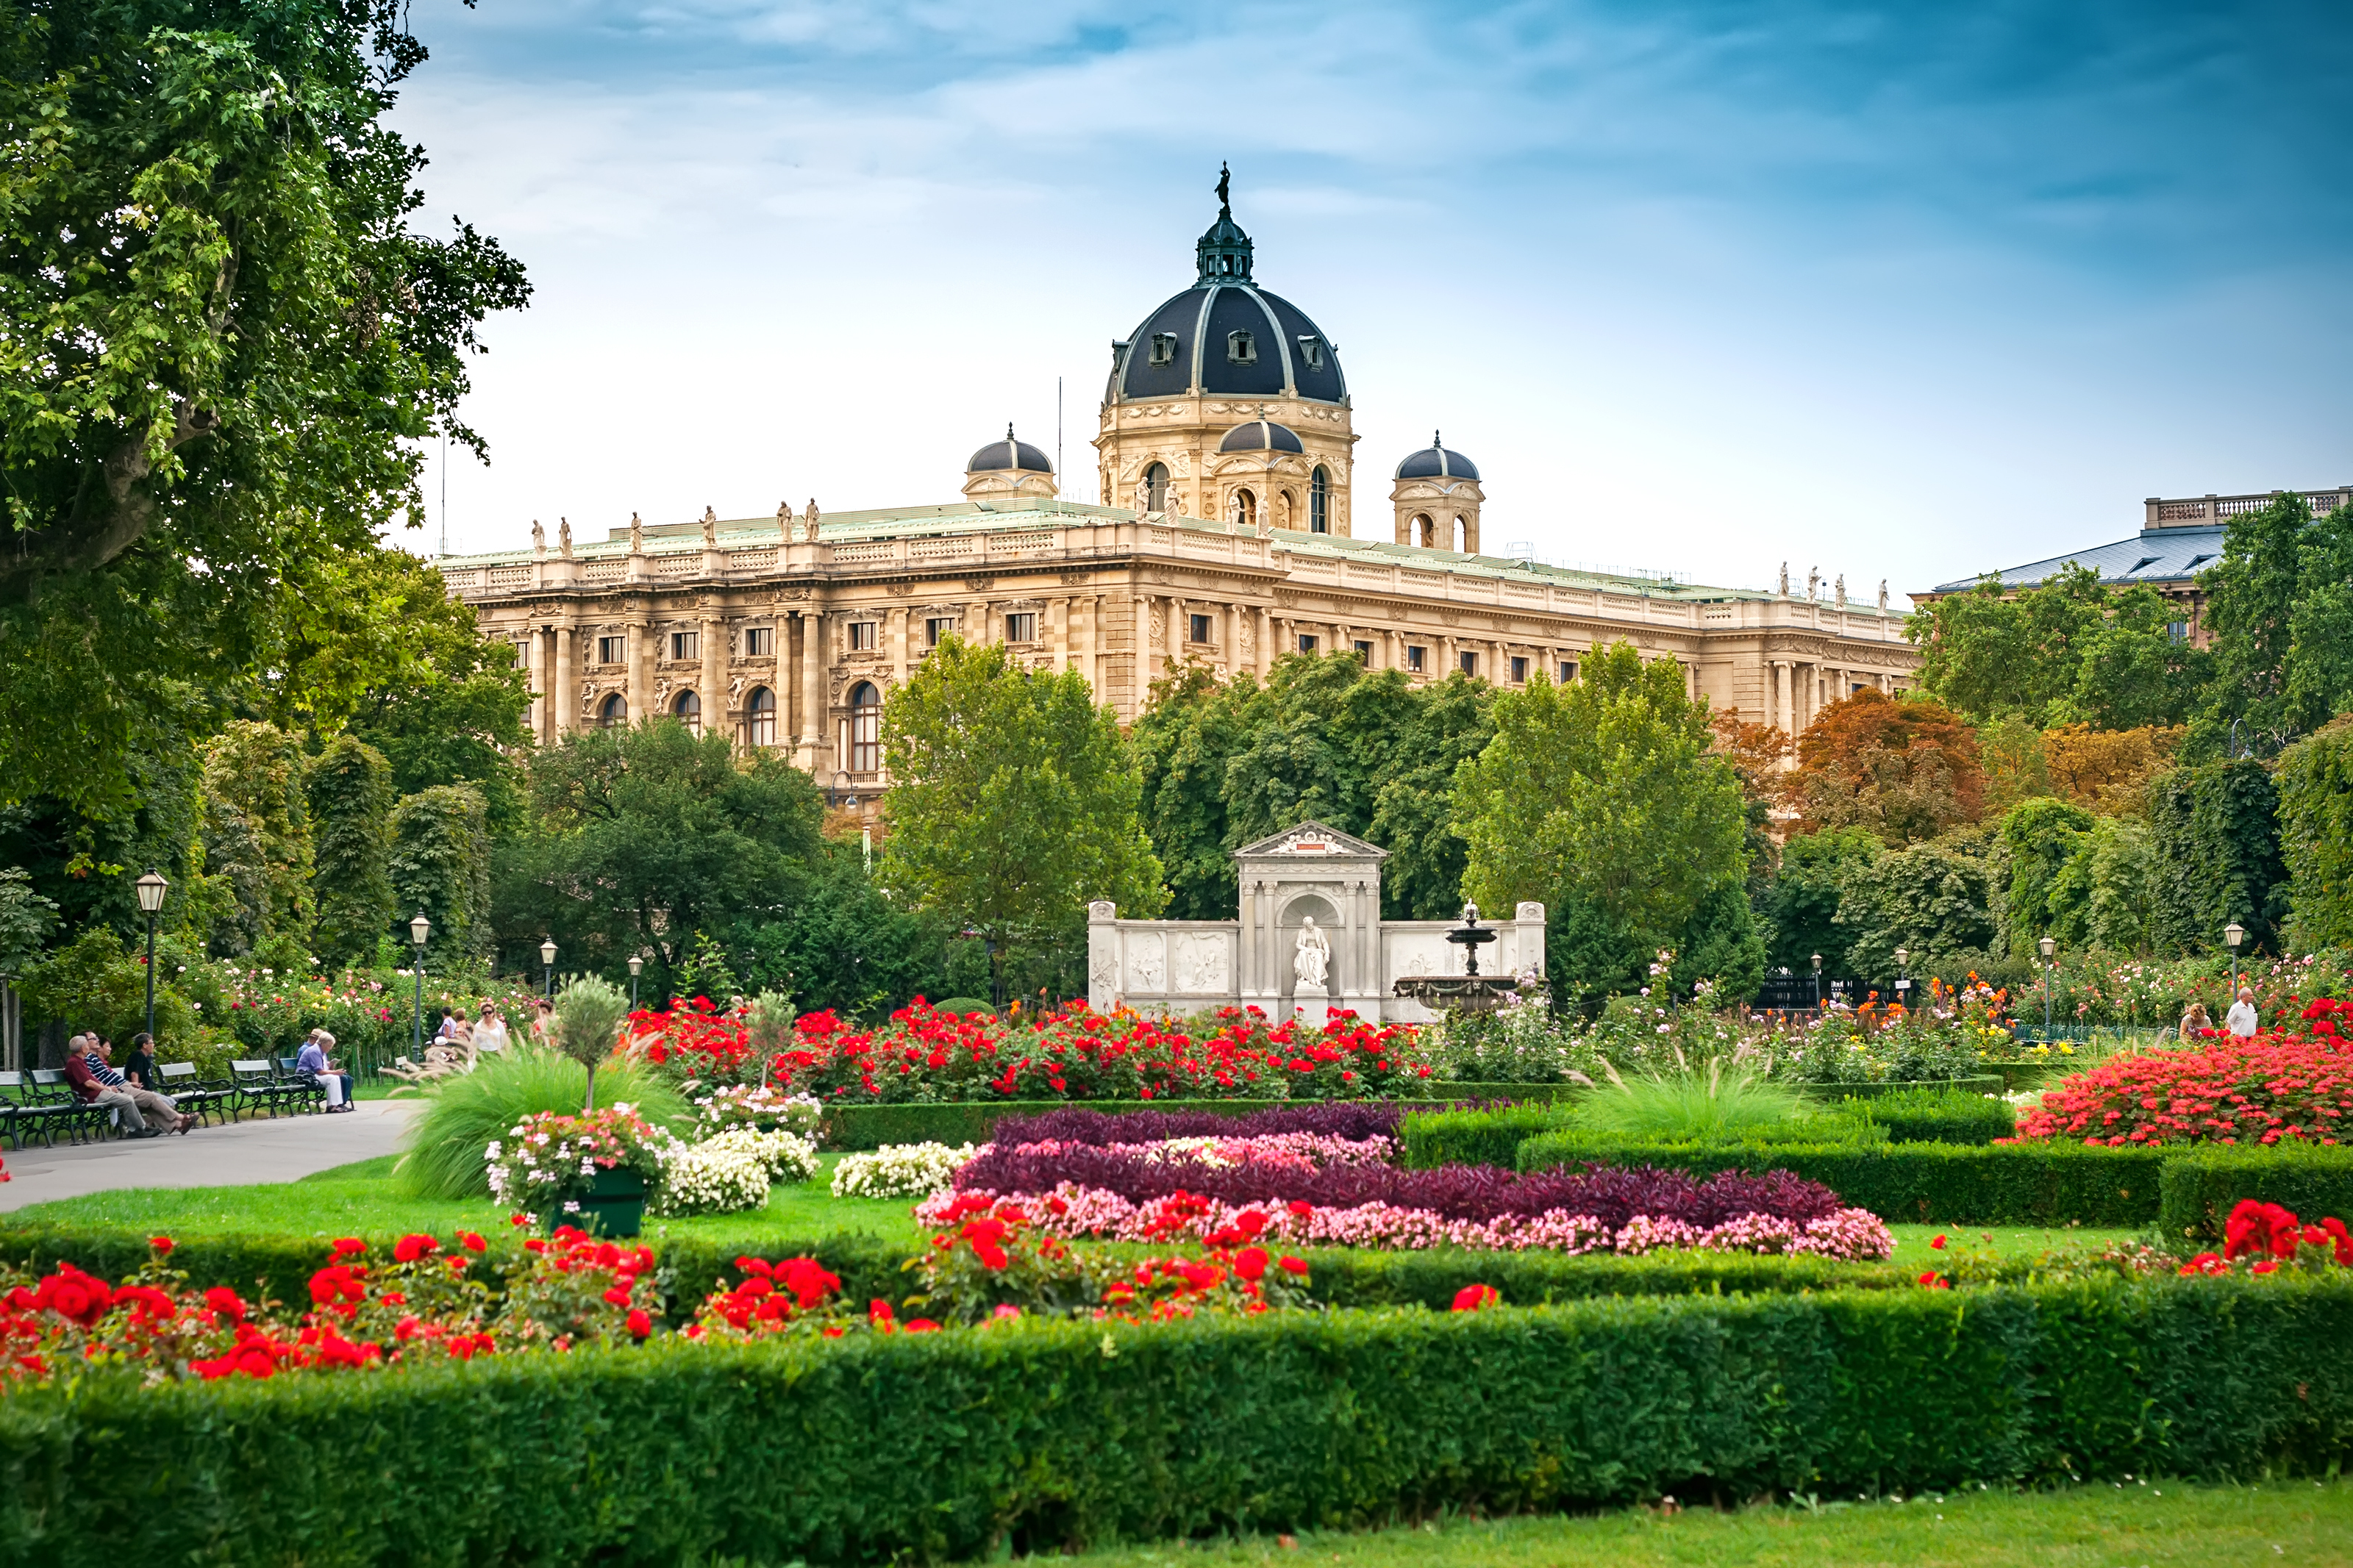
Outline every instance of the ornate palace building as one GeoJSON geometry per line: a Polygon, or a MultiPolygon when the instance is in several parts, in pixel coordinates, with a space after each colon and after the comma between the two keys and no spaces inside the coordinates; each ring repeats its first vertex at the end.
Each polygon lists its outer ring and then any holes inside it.
{"type": "Polygon", "coordinates": [[[1197,246],[1197,280],[1115,342],[1097,441],[1102,505],[1063,500],[1050,459],[1011,432],[971,455],[958,502],[830,514],[783,506],[771,517],[617,527],[598,541],[575,540],[566,522],[551,546],[535,522],[529,549],[442,561],[449,589],[478,607],[486,636],[511,640],[532,676],[538,735],[666,712],[695,727],[720,724],[747,747],[781,748],[838,795],[872,795],[884,778],[879,732],[881,700],[944,635],[1005,644],[1031,667],[1080,670],[1124,721],[1133,721],[1172,665],[1265,675],[1281,653],[1344,651],[1419,681],[1460,671],[1503,685],[1573,678],[1588,648],[1620,639],[1683,665],[1692,692],[1799,731],[1820,708],[1857,689],[1905,687],[1920,663],[1881,586],[1876,605],[1849,605],[1844,592],[1739,590],[1556,567],[1480,552],[1481,474],[1473,462],[1437,440],[1391,470],[1389,539],[1355,536],[1352,408],[1335,346],[1301,310],[1255,284],[1250,241],[1226,209],[1197,246]]]}

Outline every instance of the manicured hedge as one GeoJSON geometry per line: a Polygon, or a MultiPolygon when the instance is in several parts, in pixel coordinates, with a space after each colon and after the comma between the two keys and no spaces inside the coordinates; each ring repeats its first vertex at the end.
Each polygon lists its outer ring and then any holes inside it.
{"type": "Polygon", "coordinates": [[[1753,1144],[1746,1146],[1613,1142],[1567,1133],[1550,1133],[1529,1140],[1518,1149],[1518,1168],[1530,1172],[1574,1163],[1678,1168],[1706,1175],[1724,1169],[1787,1170],[1829,1186],[1848,1202],[1892,1222],[2010,1225],[2144,1226],[2158,1217],[2160,1151],[2044,1143],[1979,1147],[1916,1142],[1882,1146],[1753,1144]]]}
{"type": "Polygon", "coordinates": [[[2230,1209],[2242,1199],[2280,1204],[2311,1224],[2332,1215],[2353,1225],[2353,1147],[2283,1144],[2270,1147],[2206,1146],[2173,1151],[2166,1160],[2162,1174],[2159,1224],[2166,1235],[2219,1241],[2230,1209]]]}
{"type": "Polygon", "coordinates": [[[1797,1087],[1812,1098],[1832,1100],[1873,1099],[1884,1096],[1905,1096],[1926,1092],[1961,1092],[1972,1094],[1999,1094],[2004,1092],[2004,1079],[1999,1073],[1947,1079],[1933,1080],[1903,1080],[1843,1084],[1801,1084],[1797,1087]]]}
{"type": "Polygon", "coordinates": [[[1546,1104],[1477,1110],[1449,1110],[1410,1113],[1400,1121],[1398,1163],[1412,1168],[1434,1168],[1447,1164],[1481,1164],[1512,1168],[1521,1142],[1559,1129],[1566,1112],[1546,1104]]]}
{"type": "MultiPolygon", "coordinates": [[[[1072,1108],[1113,1114],[1143,1110],[1202,1111],[1240,1117],[1293,1101],[1254,1100],[1018,1100],[828,1105],[819,1138],[827,1149],[864,1152],[891,1144],[937,1142],[952,1145],[989,1141],[997,1121],[1008,1116],[1032,1117],[1072,1108]]],[[[1428,1080],[1421,1085],[1421,1101],[1493,1101],[1547,1102],[1568,1092],[1572,1085],[1501,1084],[1428,1080]]]]}
{"type": "Polygon", "coordinates": [[[1920,1089],[1864,1099],[1849,1099],[1844,1107],[1886,1129],[1890,1142],[1931,1142],[1982,1145],[2016,1135],[2016,1112],[2006,1100],[1984,1093],[1950,1089],[1920,1089]]]}
{"type": "Polygon", "coordinates": [[[184,1384],[146,1391],[116,1373],[0,1400],[0,1560],[91,1568],[166,1562],[390,1563],[930,1560],[1219,1532],[1357,1526],[1443,1507],[1489,1512],[1615,1503],[1662,1494],[1731,1501],[1775,1491],[1841,1497],[2087,1477],[2323,1472],[2353,1455],[2353,1282],[2164,1278],[2146,1284],[1592,1301],[1477,1313],[1351,1312],[1211,1320],[1152,1328],[1047,1322],[964,1333],[704,1348],[685,1343],[441,1365],[404,1373],[184,1384]]]}

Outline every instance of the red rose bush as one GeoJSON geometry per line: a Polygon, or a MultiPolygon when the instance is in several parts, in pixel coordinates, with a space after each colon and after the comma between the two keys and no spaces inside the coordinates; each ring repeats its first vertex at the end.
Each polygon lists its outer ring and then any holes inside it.
{"type": "Polygon", "coordinates": [[[2021,1140],[2070,1138],[2090,1144],[2114,1146],[2200,1142],[2275,1144],[2284,1141],[2337,1144],[2353,1112],[2353,1045],[2338,1034],[2353,1021],[2353,1004],[2323,999],[2311,1003],[2301,1016],[2306,1033],[2265,1032],[2242,1039],[2211,1034],[2195,1048],[2121,1054],[2044,1093],[2041,1104],[2021,1115],[2021,1140]]]}

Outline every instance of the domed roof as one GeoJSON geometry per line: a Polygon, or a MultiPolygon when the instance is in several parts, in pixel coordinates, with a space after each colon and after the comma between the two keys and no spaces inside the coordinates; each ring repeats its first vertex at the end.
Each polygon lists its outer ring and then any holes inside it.
{"type": "Polygon", "coordinates": [[[1271,450],[1303,453],[1303,447],[1299,437],[1290,427],[1261,418],[1234,427],[1224,436],[1218,449],[1222,452],[1271,450]]]}
{"type": "Polygon", "coordinates": [[[1039,448],[1015,439],[1012,426],[1008,423],[1005,439],[992,442],[975,452],[965,467],[968,473],[1006,470],[1025,470],[1047,473],[1053,472],[1051,461],[1039,448]]]}
{"type": "Polygon", "coordinates": [[[1244,398],[1291,397],[1345,405],[1348,395],[1334,347],[1316,325],[1292,303],[1254,285],[1250,240],[1226,211],[1197,244],[1198,282],[1150,312],[1128,338],[1113,342],[1113,366],[1105,399],[1113,403],[1197,395],[1244,398]]]}
{"type": "Polygon", "coordinates": [[[1463,479],[1477,481],[1481,477],[1475,464],[1461,453],[1444,448],[1438,434],[1434,432],[1432,445],[1408,456],[1397,468],[1394,478],[1398,479],[1441,477],[1463,479]]]}

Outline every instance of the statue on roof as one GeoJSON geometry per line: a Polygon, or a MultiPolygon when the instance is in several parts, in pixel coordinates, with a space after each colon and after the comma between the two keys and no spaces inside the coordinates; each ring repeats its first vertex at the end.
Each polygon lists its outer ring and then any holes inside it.
{"type": "Polygon", "coordinates": [[[644,542],[642,522],[638,513],[633,511],[630,521],[628,534],[630,553],[638,554],[643,553],[644,542]]]}
{"type": "Polygon", "coordinates": [[[788,501],[780,501],[776,516],[781,542],[788,543],[793,542],[796,530],[796,517],[788,501]]]}
{"type": "Polygon", "coordinates": [[[813,497],[808,502],[804,521],[807,539],[811,542],[818,542],[819,531],[819,508],[813,497]]]}
{"type": "Polygon", "coordinates": [[[535,558],[543,558],[545,554],[545,532],[541,522],[534,518],[532,524],[533,549],[535,558]]]}
{"type": "Polygon", "coordinates": [[[1886,580],[1881,579],[1878,587],[1877,603],[1879,612],[1883,615],[1887,614],[1889,596],[1886,580]]]}
{"type": "Polygon", "coordinates": [[[567,517],[560,517],[559,540],[559,552],[563,559],[569,560],[573,558],[572,538],[567,517]]]}
{"type": "Polygon", "coordinates": [[[1225,163],[1221,161],[1220,177],[1215,189],[1220,204],[1220,217],[1226,219],[1230,219],[1229,183],[1230,179],[1229,171],[1225,163]]]}
{"type": "Polygon", "coordinates": [[[702,531],[705,549],[716,548],[717,521],[714,508],[708,505],[702,520],[702,531]]]}
{"type": "Polygon", "coordinates": [[[1789,579],[1788,563],[1785,560],[1781,564],[1779,571],[1778,592],[1779,595],[1786,598],[1789,594],[1789,579]]]}
{"type": "Polygon", "coordinates": [[[1819,566],[1810,569],[1808,580],[1808,596],[1810,602],[1819,600],[1820,596],[1820,578],[1819,566]]]}
{"type": "Polygon", "coordinates": [[[1834,586],[1835,601],[1838,606],[1843,608],[1847,603],[1846,587],[1842,573],[1837,577],[1834,586]]]}

